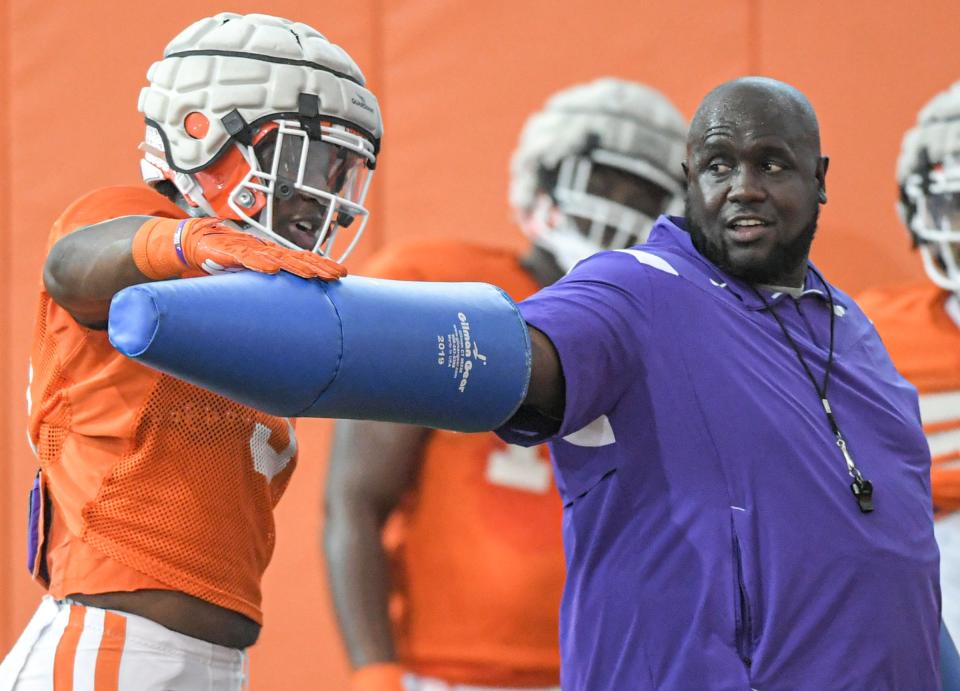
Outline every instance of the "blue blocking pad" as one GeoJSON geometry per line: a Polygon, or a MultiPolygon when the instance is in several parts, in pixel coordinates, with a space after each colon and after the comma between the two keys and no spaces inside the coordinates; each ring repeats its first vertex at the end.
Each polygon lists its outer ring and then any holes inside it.
{"type": "Polygon", "coordinates": [[[512,416],[526,395],[531,365],[529,333],[513,302],[497,287],[479,283],[426,283],[351,277],[333,283],[301,279],[283,272],[276,275],[242,272],[209,277],[142,284],[119,291],[111,303],[108,332],[111,343],[125,356],[245,404],[275,415],[383,420],[463,431],[496,429],[512,416]]]}

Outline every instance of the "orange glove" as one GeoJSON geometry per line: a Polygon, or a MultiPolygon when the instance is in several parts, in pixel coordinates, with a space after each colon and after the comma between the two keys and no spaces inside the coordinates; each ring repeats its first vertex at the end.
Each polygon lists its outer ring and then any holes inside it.
{"type": "Polygon", "coordinates": [[[405,688],[402,679],[405,672],[404,668],[395,663],[378,663],[363,667],[355,671],[351,679],[351,691],[404,691],[405,688]]]}
{"type": "Polygon", "coordinates": [[[157,280],[179,277],[195,276],[199,270],[211,274],[248,269],[271,275],[283,270],[305,278],[319,278],[323,280],[336,280],[346,275],[346,269],[338,263],[310,251],[289,249],[265,241],[251,234],[229,227],[216,218],[182,219],[152,218],[141,226],[133,238],[132,255],[137,268],[147,277],[157,280]]]}

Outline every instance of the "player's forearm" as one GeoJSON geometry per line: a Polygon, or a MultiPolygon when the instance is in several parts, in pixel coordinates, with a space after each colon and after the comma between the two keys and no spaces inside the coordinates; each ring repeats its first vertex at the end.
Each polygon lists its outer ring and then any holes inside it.
{"type": "Polygon", "coordinates": [[[379,522],[373,511],[353,510],[329,510],[324,535],[324,548],[331,591],[340,632],[348,653],[351,664],[355,669],[376,663],[395,661],[395,651],[389,616],[389,567],[387,557],[381,542],[379,522]]]}
{"type": "Polygon", "coordinates": [[[80,229],[60,239],[52,248],[45,263],[43,277],[45,288],[52,298],[82,324],[98,327],[106,322],[111,298],[115,293],[126,287],[152,280],[139,271],[133,259],[132,248],[133,238],[148,216],[127,216],[80,229]]]}

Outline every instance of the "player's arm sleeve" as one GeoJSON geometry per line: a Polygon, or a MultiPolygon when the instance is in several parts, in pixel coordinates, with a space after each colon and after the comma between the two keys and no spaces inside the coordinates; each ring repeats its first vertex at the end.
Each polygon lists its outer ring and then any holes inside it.
{"type": "Polygon", "coordinates": [[[562,371],[563,393],[562,417],[552,417],[526,405],[497,432],[506,442],[524,445],[531,445],[575,432],[612,409],[633,377],[643,376],[648,327],[653,306],[651,291],[646,273],[627,255],[611,252],[601,254],[580,264],[571,274],[552,286],[542,290],[518,305],[521,315],[529,326],[543,333],[553,346],[562,371]]]}

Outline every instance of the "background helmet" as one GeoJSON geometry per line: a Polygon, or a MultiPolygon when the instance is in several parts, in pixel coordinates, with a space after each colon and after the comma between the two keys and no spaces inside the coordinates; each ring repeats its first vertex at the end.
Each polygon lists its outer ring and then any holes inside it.
{"type": "Polygon", "coordinates": [[[960,81],[937,95],[920,110],[916,126],[905,134],[897,166],[897,177],[900,193],[898,209],[901,219],[911,232],[915,245],[919,246],[925,270],[932,281],[946,290],[960,292],[960,81]]]}
{"type": "Polygon", "coordinates": [[[534,241],[553,255],[561,269],[567,271],[580,260],[600,250],[627,247],[645,241],[656,216],[662,213],[683,213],[682,166],[685,151],[686,121],[663,93],[642,84],[611,78],[604,78],[565,89],[549,97],[543,109],[527,118],[511,161],[510,202],[522,227],[534,241]],[[597,175],[602,169],[619,171],[654,186],[658,200],[653,209],[644,209],[611,199],[597,175]]]}
{"type": "Polygon", "coordinates": [[[163,59],[151,66],[147,75],[150,84],[141,91],[138,108],[147,121],[141,169],[144,180],[177,201],[188,213],[229,219],[284,246],[307,248],[341,261],[357,242],[368,217],[364,204],[380,145],[382,126],[378,100],[366,89],[363,74],[347,53],[309,26],[269,15],[223,13],[193,23],[166,46],[163,59]],[[311,213],[290,214],[290,199],[309,206],[311,213]],[[279,216],[289,225],[297,243],[279,234],[279,216]],[[338,232],[351,225],[352,229],[337,240],[338,232]]]}

